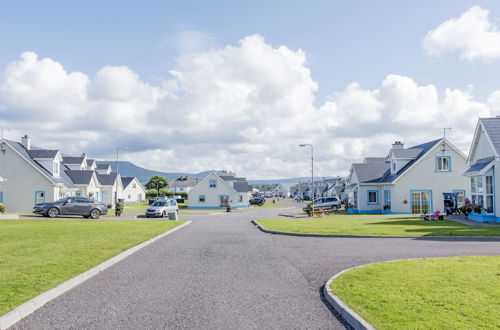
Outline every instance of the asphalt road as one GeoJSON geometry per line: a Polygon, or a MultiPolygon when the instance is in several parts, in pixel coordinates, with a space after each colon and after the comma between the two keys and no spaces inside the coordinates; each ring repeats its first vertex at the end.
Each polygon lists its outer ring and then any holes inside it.
{"type": "Polygon", "coordinates": [[[308,238],[264,234],[249,222],[251,218],[275,217],[279,211],[274,209],[260,209],[228,214],[203,214],[183,215],[184,219],[194,220],[192,224],[144,249],[51,302],[16,324],[13,329],[308,329],[340,329],[345,328],[321,300],[320,289],[331,276],[343,269],[372,262],[404,258],[471,255],[500,255],[500,242],[484,242],[472,239],[457,241],[415,238],[402,239],[308,238]]]}

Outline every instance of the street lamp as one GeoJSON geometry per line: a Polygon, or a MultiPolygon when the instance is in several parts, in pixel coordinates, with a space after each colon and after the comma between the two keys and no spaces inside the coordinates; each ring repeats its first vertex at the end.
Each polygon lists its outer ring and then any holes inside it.
{"type": "Polygon", "coordinates": [[[313,217],[314,215],[314,164],[313,149],[313,145],[311,144],[300,144],[299,147],[303,147],[310,146],[311,148],[311,195],[312,207],[313,217]]]}
{"type": "MultiPolygon", "coordinates": [[[[119,151],[122,150],[129,150],[130,148],[126,146],[118,146],[116,150],[116,166],[117,180],[118,178],[119,170],[118,172],[119,166],[119,151]]],[[[118,200],[117,194],[118,192],[118,185],[116,185],[115,200],[115,207],[116,207],[118,200]]]]}

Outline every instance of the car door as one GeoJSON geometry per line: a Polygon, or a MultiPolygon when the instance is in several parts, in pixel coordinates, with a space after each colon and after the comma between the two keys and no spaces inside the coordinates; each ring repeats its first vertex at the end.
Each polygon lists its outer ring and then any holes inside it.
{"type": "Polygon", "coordinates": [[[72,197],[74,198],[68,198],[60,207],[60,214],[73,214],[73,213],[76,209],[76,197],[72,197]]]}
{"type": "Polygon", "coordinates": [[[74,214],[81,215],[86,215],[90,214],[90,209],[92,205],[92,201],[90,199],[84,198],[78,198],[77,201],[76,205],[75,212],[74,214]]]}

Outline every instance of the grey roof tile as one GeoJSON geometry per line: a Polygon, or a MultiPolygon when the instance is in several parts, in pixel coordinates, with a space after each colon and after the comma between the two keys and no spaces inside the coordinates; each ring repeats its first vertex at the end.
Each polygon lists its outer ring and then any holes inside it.
{"type": "Polygon", "coordinates": [[[245,181],[246,182],[240,181],[235,181],[233,187],[237,192],[248,192],[252,190],[248,183],[245,181]]]}
{"type": "Polygon", "coordinates": [[[480,172],[482,170],[492,162],[496,159],[495,158],[494,156],[490,157],[489,157],[477,160],[464,174],[472,174],[480,172]]]}
{"type": "Polygon", "coordinates": [[[122,185],[124,189],[134,180],[134,177],[121,177],[122,185]]]}
{"type": "Polygon", "coordinates": [[[100,184],[102,185],[106,185],[110,186],[114,185],[116,181],[117,173],[113,173],[115,172],[108,174],[101,174],[97,173],[97,178],[100,184]]]}
{"type": "Polygon", "coordinates": [[[94,171],[88,170],[66,170],[65,173],[71,180],[75,185],[85,185],[90,184],[91,181],[94,173],[94,171]]]}
{"type": "Polygon", "coordinates": [[[106,170],[112,167],[111,166],[110,164],[97,164],[96,167],[96,169],[101,170],[106,170]]]}
{"type": "Polygon", "coordinates": [[[424,150],[421,148],[411,147],[413,148],[403,149],[390,149],[393,154],[395,158],[402,159],[413,159],[417,157],[424,150]]]}
{"type": "Polygon", "coordinates": [[[491,118],[481,118],[479,119],[491,140],[492,143],[498,155],[499,154],[500,156],[500,117],[493,117],[491,118]]]}
{"type": "Polygon", "coordinates": [[[83,163],[84,159],[84,157],[72,157],[64,156],[63,159],[63,163],[68,165],[79,165],[83,163]]]}
{"type": "Polygon", "coordinates": [[[197,185],[199,181],[198,178],[190,177],[182,177],[174,180],[169,183],[169,187],[175,188],[179,187],[193,187],[197,185]]]}
{"type": "Polygon", "coordinates": [[[27,150],[27,154],[33,159],[51,159],[55,158],[57,154],[60,151],[56,150],[51,150],[38,149],[34,150],[27,150]]]}
{"type": "Polygon", "coordinates": [[[380,178],[389,170],[390,166],[388,163],[356,163],[352,165],[359,183],[363,183],[380,178]]]}

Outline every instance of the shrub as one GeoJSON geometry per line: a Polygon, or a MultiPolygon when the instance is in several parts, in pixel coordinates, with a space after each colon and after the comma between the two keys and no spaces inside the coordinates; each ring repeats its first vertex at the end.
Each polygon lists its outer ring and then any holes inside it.
{"type": "Polygon", "coordinates": [[[5,204],[0,203],[0,213],[4,213],[6,212],[6,208],[5,204]]]}

